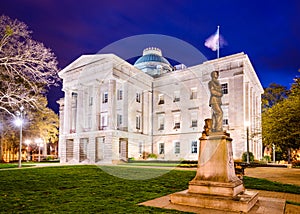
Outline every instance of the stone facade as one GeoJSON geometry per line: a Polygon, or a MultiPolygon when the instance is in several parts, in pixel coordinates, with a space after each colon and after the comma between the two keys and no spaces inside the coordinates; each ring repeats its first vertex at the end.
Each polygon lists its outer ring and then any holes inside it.
{"type": "Polygon", "coordinates": [[[261,96],[263,89],[247,55],[243,53],[237,54],[213,60],[191,67],[182,66],[182,70],[175,70],[154,76],[149,75],[120,58],[112,54],[84,55],[80,57],[61,71],[59,75],[63,80],[63,90],[66,96],[59,101],[60,107],[60,121],[59,154],[62,163],[110,163],[130,158],[141,159],[145,153],[156,153],[159,159],[170,160],[198,160],[199,141],[204,124],[204,119],[211,117],[211,111],[208,105],[209,95],[208,85],[211,71],[218,70],[220,74],[219,80],[223,89],[222,108],[224,113],[223,122],[223,129],[228,131],[233,139],[233,157],[238,160],[246,149],[246,129],[245,120],[250,122],[249,133],[249,147],[256,159],[260,159],[262,155],[261,124],[261,96]]]}

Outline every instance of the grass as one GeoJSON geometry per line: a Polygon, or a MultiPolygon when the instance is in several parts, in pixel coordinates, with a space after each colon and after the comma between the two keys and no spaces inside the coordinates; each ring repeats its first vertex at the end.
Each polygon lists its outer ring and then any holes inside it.
{"type": "Polygon", "coordinates": [[[250,189],[265,190],[270,191],[283,192],[296,194],[300,194],[300,186],[288,184],[284,184],[277,182],[275,182],[264,179],[255,178],[244,176],[243,180],[244,182],[245,187],[250,189]]]}
{"type": "MultiPolygon", "coordinates": [[[[176,171],[172,171],[159,177],[148,180],[127,180],[116,177],[109,174],[95,166],[68,166],[66,167],[56,167],[30,168],[19,170],[0,171],[0,213],[16,213],[16,212],[29,213],[33,212],[38,213],[117,213],[181,213],[177,211],[167,210],[136,205],[139,203],[187,188],[188,181],[194,177],[195,172],[176,171]]],[[[138,168],[136,173],[149,173],[149,169],[142,169],[138,168]]],[[[128,172],[127,167],[118,167],[118,171],[128,172]]],[[[152,171],[161,173],[161,169],[150,169],[152,171]]]]}
{"type": "MultiPolygon", "coordinates": [[[[0,169],[13,168],[18,168],[18,163],[0,163],[0,169]]],[[[27,164],[22,163],[22,167],[30,167],[34,166],[34,164],[30,164],[26,163],[27,164]]]]}
{"type": "MultiPolygon", "coordinates": [[[[33,168],[26,168],[19,170],[6,170],[0,171],[0,212],[5,213],[76,213],[179,213],[183,212],[136,205],[139,203],[175,192],[183,190],[188,188],[188,183],[195,175],[195,171],[189,171],[177,170],[169,171],[166,169],[155,169],[117,166],[106,166],[101,168],[91,165],[86,166],[68,166],[33,168]],[[148,180],[128,180],[121,177],[142,178],[148,177],[154,177],[148,180]],[[111,175],[117,172],[119,177],[111,175]]],[[[263,179],[245,177],[245,188],[271,188],[267,190],[273,191],[277,186],[285,191],[295,191],[299,193],[299,187],[294,185],[279,184],[275,182],[268,183],[263,179]]]]}

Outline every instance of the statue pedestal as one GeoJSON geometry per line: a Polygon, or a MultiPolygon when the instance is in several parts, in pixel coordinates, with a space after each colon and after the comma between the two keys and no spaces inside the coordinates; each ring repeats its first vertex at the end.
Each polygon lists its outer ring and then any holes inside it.
{"type": "Polygon", "coordinates": [[[171,197],[171,203],[184,205],[232,211],[237,211],[248,212],[254,205],[257,201],[258,197],[258,192],[247,192],[244,187],[243,182],[237,177],[235,173],[232,149],[232,139],[223,133],[219,132],[217,133],[212,133],[208,136],[204,136],[200,138],[200,147],[197,173],[194,179],[190,181],[188,190],[172,194],[171,197]]]}

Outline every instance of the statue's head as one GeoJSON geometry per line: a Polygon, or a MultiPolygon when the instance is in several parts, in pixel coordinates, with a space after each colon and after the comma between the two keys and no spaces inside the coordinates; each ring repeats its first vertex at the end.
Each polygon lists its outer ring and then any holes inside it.
{"type": "Polygon", "coordinates": [[[212,79],[218,79],[219,75],[219,71],[213,71],[211,74],[212,79]]]}

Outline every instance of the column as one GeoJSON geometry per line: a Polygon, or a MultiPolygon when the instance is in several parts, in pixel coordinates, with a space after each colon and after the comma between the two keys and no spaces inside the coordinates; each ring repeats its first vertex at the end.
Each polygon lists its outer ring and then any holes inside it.
{"type": "Polygon", "coordinates": [[[84,104],[84,91],[82,87],[80,87],[79,89],[78,87],[77,104],[77,108],[76,115],[74,115],[74,118],[76,118],[76,133],[81,133],[83,131],[84,117],[85,113],[84,104]]]}
{"type": "Polygon", "coordinates": [[[71,108],[72,96],[71,94],[72,92],[68,90],[65,91],[64,109],[64,129],[63,127],[64,134],[69,134],[70,132],[70,131],[71,126],[70,128],[71,123],[70,125],[71,119],[70,121],[71,117],[71,108]]]}
{"type": "Polygon", "coordinates": [[[151,103],[151,95],[149,91],[143,91],[142,98],[142,130],[143,134],[149,134],[150,121],[149,119],[150,115],[151,103]]]}
{"type": "Polygon", "coordinates": [[[108,117],[109,119],[108,124],[108,128],[111,129],[116,129],[116,81],[112,79],[108,81],[108,117]]]}
{"type": "Polygon", "coordinates": [[[94,101],[93,100],[92,113],[92,125],[91,130],[94,131],[98,130],[98,127],[100,123],[99,119],[100,111],[99,113],[100,99],[100,86],[98,85],[94,85],[93,90],[93,92],[92,96],[94,101]]]}

